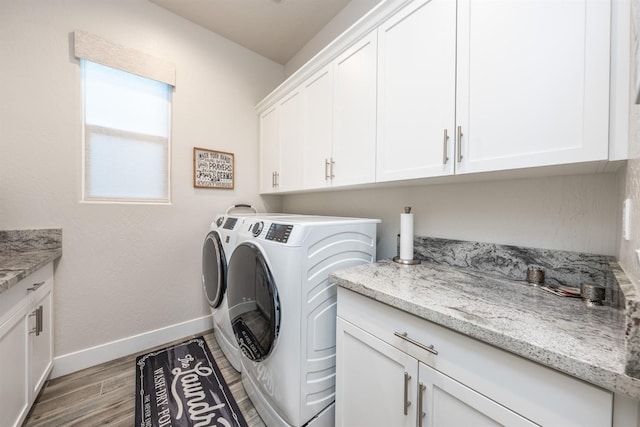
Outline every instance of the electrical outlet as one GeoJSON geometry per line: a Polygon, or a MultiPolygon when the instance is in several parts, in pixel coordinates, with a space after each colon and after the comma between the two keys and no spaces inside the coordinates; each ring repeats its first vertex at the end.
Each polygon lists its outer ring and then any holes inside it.
{"type": "Polygon", "coordinates": [[[623,208],[622,229],[622,233],[624,240],[631,240],[631,223],[632,199],[625,199],[623,203],[623,208]]]}

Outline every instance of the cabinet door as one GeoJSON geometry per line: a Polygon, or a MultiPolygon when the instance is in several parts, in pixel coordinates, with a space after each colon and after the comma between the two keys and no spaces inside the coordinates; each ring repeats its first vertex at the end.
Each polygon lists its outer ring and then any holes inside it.
{"type": "Polygon", "coordinates": [[[456,2],[447,0],[419,0],[381,25],[378,30],[378,77],[377,160],[376,181],[386,181],[453,174],[453,135],[455,119],[456,2]]]}
{"type": "Polygon", "coordinates": [[[337,321],[336,388],[336,426],[353,427],[357,426],[376,427],[393,427],[415,426],[416,420],[417,361],[412,357],[338,317],[337,321]]]}
{"type": "Polygon", "coordinates": [[[420,390],[419,394],[422,401],[422,425],[429,427],[448,427],[471,426],[477,427],[504,426],[533,426],[537,425],[458,382],[420,362],[419,367],[419,384],[420,390]]]}
{"type": "Polygon", "coordinates": [[[332,66],[327,66],[304,83],[304,94],[305,130],[303,157],[303,188],[308,189],[325,187],[331,184],[330,169],[330,163],[332,155],[332,90],[333,86],[332,77],[332,66]]]}
{"type": "Polygon", "coordinates": [[[20,426],[29,409],[28,367],[28,326],[26,308],[26,301],[17,306],[9,318],[0,325],[0,382],[0,412],[4,425],[13,426],[20,426]]]}
{"type": "Polygon", "coordinates": [[[48,284],[40,293],[35,302],[31,307],[30,346],[30,389],[31,395],[35,398],[46,380],[53,366],[53,329],[52,296],[52,285],[48,284]],[[38,326],[38,317],[42,318],[38,326]],[[40,310],[40,314],[36,313],[40,310]]]}
{"type": "Polygon", "coordinates": [[[461,162],[457,164],[457,173],[488,171],[608,159],[610,1],[604,0],[513,1],[509,0],[458,0],[458,59],[457,120],[463,134],[461,142],[461,162]]]}
{"type": "Polygon", "coordinates": [[[280,166],[279,175],[276,182],[278,191],[287,191],[300,189],[302,186],[302,156],[304,141],[304,128],[305,124],[303,96],[299,90],[295,90],[279,103],[279,162],[280,166]]]}
{"type": "Polygon", "coordinates": [[[274,174],[278,171],[279,167],[278,162],[279,157],[278,134],[278,119],[279,113],[275,105],[260,115],[260,193],[271,193],[276,191],[274,174]]]}
{"type": "Polygon", "coordinates": [[[377,33],[374,31],[351,47],[335,60],[334,91],[334,139],[333,146],[334,174],[333,185],[341,185],[371,183],[375,181],[376,107],[376,91],[377,33]]]}

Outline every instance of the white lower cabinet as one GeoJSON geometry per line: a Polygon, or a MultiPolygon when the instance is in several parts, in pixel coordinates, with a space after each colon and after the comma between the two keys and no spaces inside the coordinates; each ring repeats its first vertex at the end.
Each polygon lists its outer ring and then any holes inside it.
{"type": "Polygon", "coordinates": [[[0,387],[0,412],[3,420],[8,421],[9,426],[19,426],[29,409],[28,365],[27,367],[28,355],[27,336],[28,332],[27,325],[26,304],[22,304],[0,326],[0,375],[2,383],[0,387]]]}
{"type": "Polygon", "coordinates": [[[20,426],[52,369],[53,363],[53,328],[52,315],[53,265],[50,263],[26,278],[0,295],[0,413],[3,425],[12,426],[20,426]]]}
{"type": "Polygon", "coordinates": [[[356,327],[338,317],[336,335],[338,350],[336,372],[337,377],[336,398],[336,426],[396,426],[400,427],[416,425],[415,406],[405,414],[404,393],[408,393],[406,398],[409,402],[414,401],[417,393],[415,387],[405,389],[404,380],[408,374],[411,378],[417,378],[418,363],[414,358],[356,327]]]}
{"type": "Polygon", "coordinates": [[[338,319],[338,334],[341,347],[338,372],[337,426],[430,426],[434,427],[471,425],[476,426],[531,426],[535,424],[401,351],[342,319],[338,319]]]}
{"type": "Polygon", "coordinates": [[[29,385],[32,398],[35,399],[40,390],[44,384],[53,367],[53,333],[52,329],[53,323],[52,297],[53,287],[51,282],[39,292],[29,310],[29,318],[32,323],[29,332],[29,348],[30,352],[29,377],[29,385]]]}
{"type": "Polygon", "coordinates": [[[338,302],[336,372],[336,426],[348,427],[369,426],[426,426],[431,427],[452,426],[533,426],[611,426],[613,414],[613,393],[463,335],[345,289],[338,288],[338,302]]]}

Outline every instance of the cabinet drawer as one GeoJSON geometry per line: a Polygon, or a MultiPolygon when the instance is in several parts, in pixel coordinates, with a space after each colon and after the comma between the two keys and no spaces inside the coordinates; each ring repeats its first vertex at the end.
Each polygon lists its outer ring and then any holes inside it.
{"type": "Polygon", "coordinates": [[[48,263],[13,286],[0,294],[0,323],[7,319],[17,308],[20,303],[25,303],[29,301],[26,297],[34,298],[38,298],[46,292],[46,289],[53,285],[53,263],[48,263]],[[44,283],[38,286],[35,292],[28,289],[39,283],[44,283]]]}
{"type": "Polygon", "coordinates": [[[378,337],[389,344],[411,355],[431,367],[495,401],[537,424],[546,425],[557,425],[596,426],[611,425],[613,400],[613,394],[603,389],[448,329],[340,287],[338,293],[338,316],[378,337]],[[427,347],[432,345],[437,355],[397,336],[395,332],[406,333],[408,337],[427,347]]]}

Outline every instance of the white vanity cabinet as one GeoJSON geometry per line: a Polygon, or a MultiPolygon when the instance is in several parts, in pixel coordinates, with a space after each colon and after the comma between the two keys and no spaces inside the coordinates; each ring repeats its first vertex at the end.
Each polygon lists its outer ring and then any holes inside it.
{"type": "Polygon", "coordinates": [[[401,426],[504,425],[527,426],[533,425],[592,426],[612,426],[613,406],[613,393],[463,335],[343,288],[338,288],[338,302],[336,372],[336,426],[401,426]]]}
{"type": "Polygon", "coordinates": [[[53,264],[49,263],[1,294],[0,299],[0,362],[0,376],[2,384],[0,388],[0,413],[7,426],[20,426],[53,367],[53,326],[52,319],[53,264]]]}
{"type": "Polygon", "coordinates": [[[535,424],[425,364],[417,359],[342,319],[337,319],[338,340],[341,347],[337,374],[340,386],[337,401],[337,426],[344,426],[429,426],[497,426],[501,425],[518,426],[534,426],[535,424]]]}

